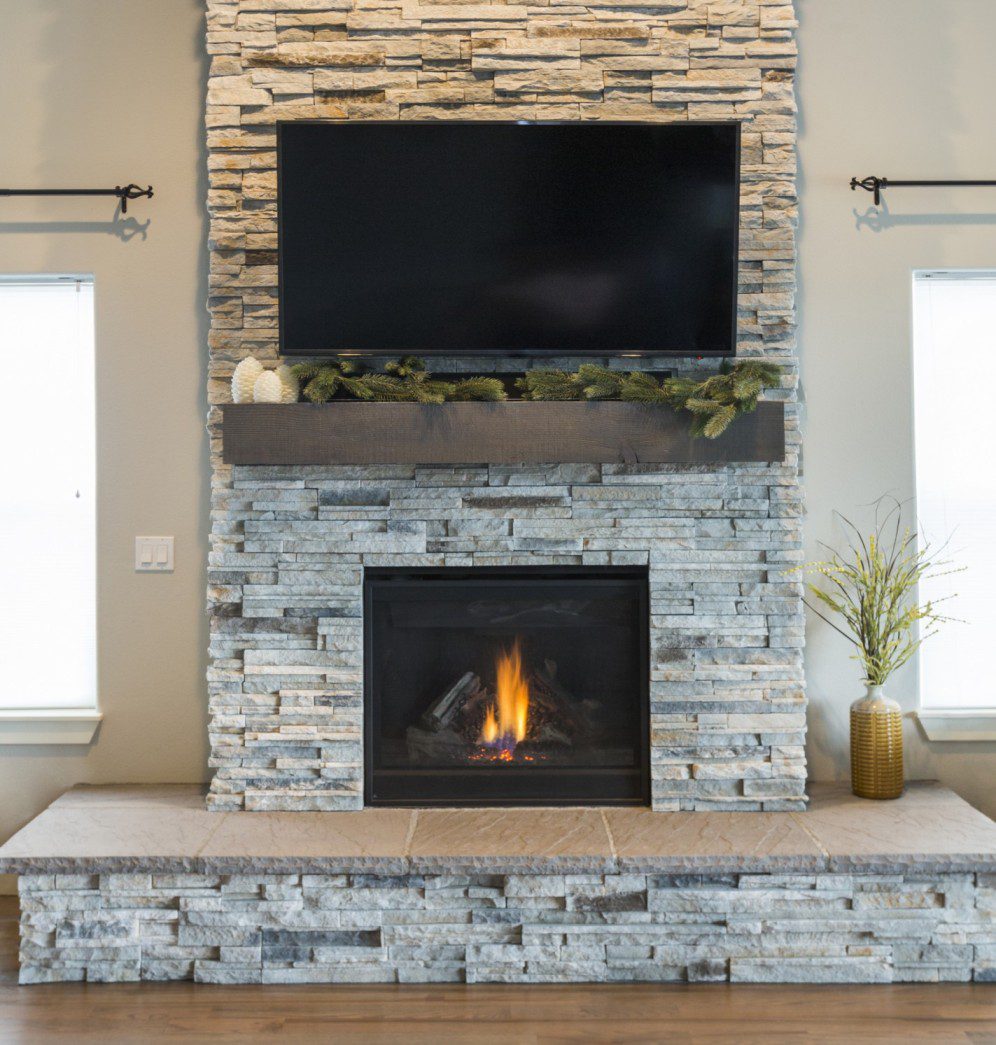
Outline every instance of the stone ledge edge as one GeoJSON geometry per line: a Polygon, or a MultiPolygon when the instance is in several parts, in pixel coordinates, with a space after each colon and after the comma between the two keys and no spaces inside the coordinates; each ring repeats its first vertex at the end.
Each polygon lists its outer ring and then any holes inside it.
{"type": "Polygon", "coordinates": [[[913,873],[996,873],[996,853],[893,856],[804,856],[748,858],[729,857],[707,858],[673,856],[665,857],[565,857],[561,858],[435,857],[219,857],[125,856],[85,857],[0,857],[0,873],[31,875],[54,873],[76,874],[123,873],[268,874],[332,874],[369,873],[385,875],[467,873],[535,875],[635,873],[724,874],[734,873],[761,874],[832,872],[867,874],[913,873]]]}

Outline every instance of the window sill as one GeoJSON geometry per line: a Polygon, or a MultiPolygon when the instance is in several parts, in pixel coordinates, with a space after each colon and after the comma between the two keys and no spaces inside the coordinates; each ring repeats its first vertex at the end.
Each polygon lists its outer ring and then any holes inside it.
{"type": "Polygon", "coordinates": [[[922,709],[915,713],[928,739],[932,741],[996,741],[996,710],[932,710],[922,709]]]}
{"type": "Polygon", "coordinates": [[[0,710],[0,745],[23,745],[56,744],[85,745],[91,742],[103,717],[97,710],[75,709],[40,709],[36,710],[0,710]]]}

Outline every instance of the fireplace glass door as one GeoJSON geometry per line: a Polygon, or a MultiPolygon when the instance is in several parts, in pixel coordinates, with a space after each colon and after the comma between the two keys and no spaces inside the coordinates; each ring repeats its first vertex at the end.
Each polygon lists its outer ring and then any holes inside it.
{"type": "Polygon", "coordinates": [[[635,568],[549,568],[404,569],[368,569],[365,576],[365,719],[366,801],[372,805],[513,805],[646,804],[649,800],[648,734],[647,570],[635,568]]]}

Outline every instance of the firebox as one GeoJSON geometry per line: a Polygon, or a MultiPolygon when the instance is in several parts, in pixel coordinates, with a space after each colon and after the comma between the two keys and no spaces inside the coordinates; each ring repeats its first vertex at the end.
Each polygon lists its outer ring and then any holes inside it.
{"type": "Polygon", "coordinates": [[[364,580],[365,650],[365,792],[368,805],[560,805],[649,803],[649,732],[648,579],[645,567],[497,567],[493,568],[367,569],[364,580]]]}

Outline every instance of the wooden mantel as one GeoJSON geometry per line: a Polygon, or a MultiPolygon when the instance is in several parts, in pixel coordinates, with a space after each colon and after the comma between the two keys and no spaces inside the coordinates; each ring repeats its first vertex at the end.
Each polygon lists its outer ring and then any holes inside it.
{"type": "Polygon", "coordinates": [[[665,463],[772,462],[784,459],[784,408],[779,402],[761,402],[755,412],[741,417],[719,439],[693,439],[688,435],[689,418],[664,407],[613,401],[583,402],[527,402],[419,404],[341,401],[325,405],[231,404],[223,406],[224,462],[239,465],[430,464],[487,463],[665,463]]]}

